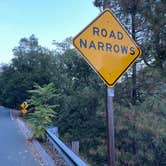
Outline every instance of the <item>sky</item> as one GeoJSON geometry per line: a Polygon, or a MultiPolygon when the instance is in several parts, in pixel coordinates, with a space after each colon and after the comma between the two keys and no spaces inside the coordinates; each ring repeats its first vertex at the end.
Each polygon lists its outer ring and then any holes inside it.
{"type": "Polygon", "coordinates": [[[0,63],[10,63],[10,61],[13,57],[12,50],[14,47],[18,46],[20,39],[25,37],[28,38],[33,34],[38,38],[39,44],[47,48],[53,49],[52,41],[55,40],[60,42],[64,40],[65,38],[74,36],[77,34],[95,18],[99,14],[99,10],[93,6],[93,0],[0,0],[0,63]]]}

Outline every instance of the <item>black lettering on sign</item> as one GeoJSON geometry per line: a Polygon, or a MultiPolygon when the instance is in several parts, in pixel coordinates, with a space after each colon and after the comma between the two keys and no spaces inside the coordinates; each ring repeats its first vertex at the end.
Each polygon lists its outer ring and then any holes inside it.
{"type": "Polygon", "coordinates": [[[135,54],[135,51],[133,47],[131,47],[130,50],[130,54],[133,55],[135,54]]]}
{"type": "Polygon", "coordinates": [[[98,42],[98,50],[102,49],[100,50],[104,51],[104,43],[100,42],[98,42]]]}
{"type": "Polygon", "coordinates": [[[100,37],[101,36],[105,38],[112,39],[110,38],[118,40],[123,40],[124,36],[122,32],[119,31],[117,32],[113,30],[108,30],[104,28],[100,29],[99,27],[93,27],[92,34],[100,37]]]}
{"type": "Polygon", "coordinates": [[[106,43],[106,49],[107,53],[108,51],[112,52],[112,45],[110,43],[106,43]]]}
{"type": "Polygon", "coordinates": [[[121,48],[122,54],[127,54],[128,52],[128,46],[125,46],[121,45],[121,48]]]}
{"type": "Polygon", "coordinates": [[[81,48],[96,50],[101,51],[105,51],[111,53],[119,54],[120,53],[124,55],[124,54],[128,54],[133,55],[135,54],[135,48],[133,47],[129,47],[125,45],[114,44],[107,42],[105,43],[101,41],[96,42],[96,41],[91,40],[89,41],[85,39],[80,39],[80,43],[79,43],[81,48]]]}
{"type": "Polygon", "coordinates": [[[117,38],[118,40],[122,40],[123,38],[123,33],[122,32],[118,32],[117,34],[117,38]]]}
{"type": "Polygon", "coordinates": [[[114,52],[117,53],[121,50],[120,49],[119,45],[115,44],[113,47],[114,52]]]}
{"type": "Polygon", "coordinates": [[[99,28],[97,27],[93,27],[93,35],[95,35],[99,36],[99,28]]]}
{"type": "Polygon", "coordinates": [[[108,37],[116,39],[116,37],[114,32],[113,29],[110,33],[110,36],[108,37]]]}
{"type": "Polygon", "coordinates": [[[84,40],[84,42],[81,38],[80,41],[80,47],[83,48],[81,47],[87,48],[87,40],[84,40]]]}
{"type": "Polygon", "coordinates": [[[103,37],[107,37],[107,30],[105,29],[101,29],[101,34],[103,37]]]}
{"type": "Polygon", "coordinates": [[[91,41],[89,45],[89,49],[92,48],[94,48],[96,51],[96,47],[93,41],[91,41]]]}

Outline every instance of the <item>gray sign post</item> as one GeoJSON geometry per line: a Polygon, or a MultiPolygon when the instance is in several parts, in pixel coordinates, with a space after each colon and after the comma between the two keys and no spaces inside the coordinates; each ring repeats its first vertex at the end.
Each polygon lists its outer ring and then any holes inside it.
{"type": "Polygon", "coordinates": [[[107,101],[106,99],[107,107],[106,111],[107,123],[107,138],[108,160],[108,166],[115,166],[115,151],[114,134],[114,118],[113,105],[114,89],[115,88],[111,88],[107,87],[107,101]]]}

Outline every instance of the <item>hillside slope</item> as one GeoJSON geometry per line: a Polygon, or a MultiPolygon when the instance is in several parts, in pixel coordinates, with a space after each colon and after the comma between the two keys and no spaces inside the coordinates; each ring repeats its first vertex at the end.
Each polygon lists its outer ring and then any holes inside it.
{"type": "Polygon", "coordinates": [[[150,70],[148,67],[139,73],[139,79],[138,84],[142,86],[140,86],[142,100],[143,102],[138,104],[135,106],[130,105],[129,107],[125,107],[119,104],[116,104],[115,108],[115,112],[116,118],[115,116],[116,130],[116,143],[117,161],[117,165],[141,165],[162,166],[166,165],[166,76],[162,74],[156,70],[150,70]]]}

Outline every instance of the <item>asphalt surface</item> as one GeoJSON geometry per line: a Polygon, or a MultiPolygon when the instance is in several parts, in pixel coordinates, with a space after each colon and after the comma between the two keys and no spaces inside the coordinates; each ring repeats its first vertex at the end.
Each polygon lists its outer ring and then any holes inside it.
{"type": "Polygon", "coordinates": [[[28,143],[23,135],[19,129],[15,120],[12,120],[10,114],[10,110],[2,107],[0,107],[0,166],[38,166],[40,165],[38,161],[35,158],[28,143]]]}

